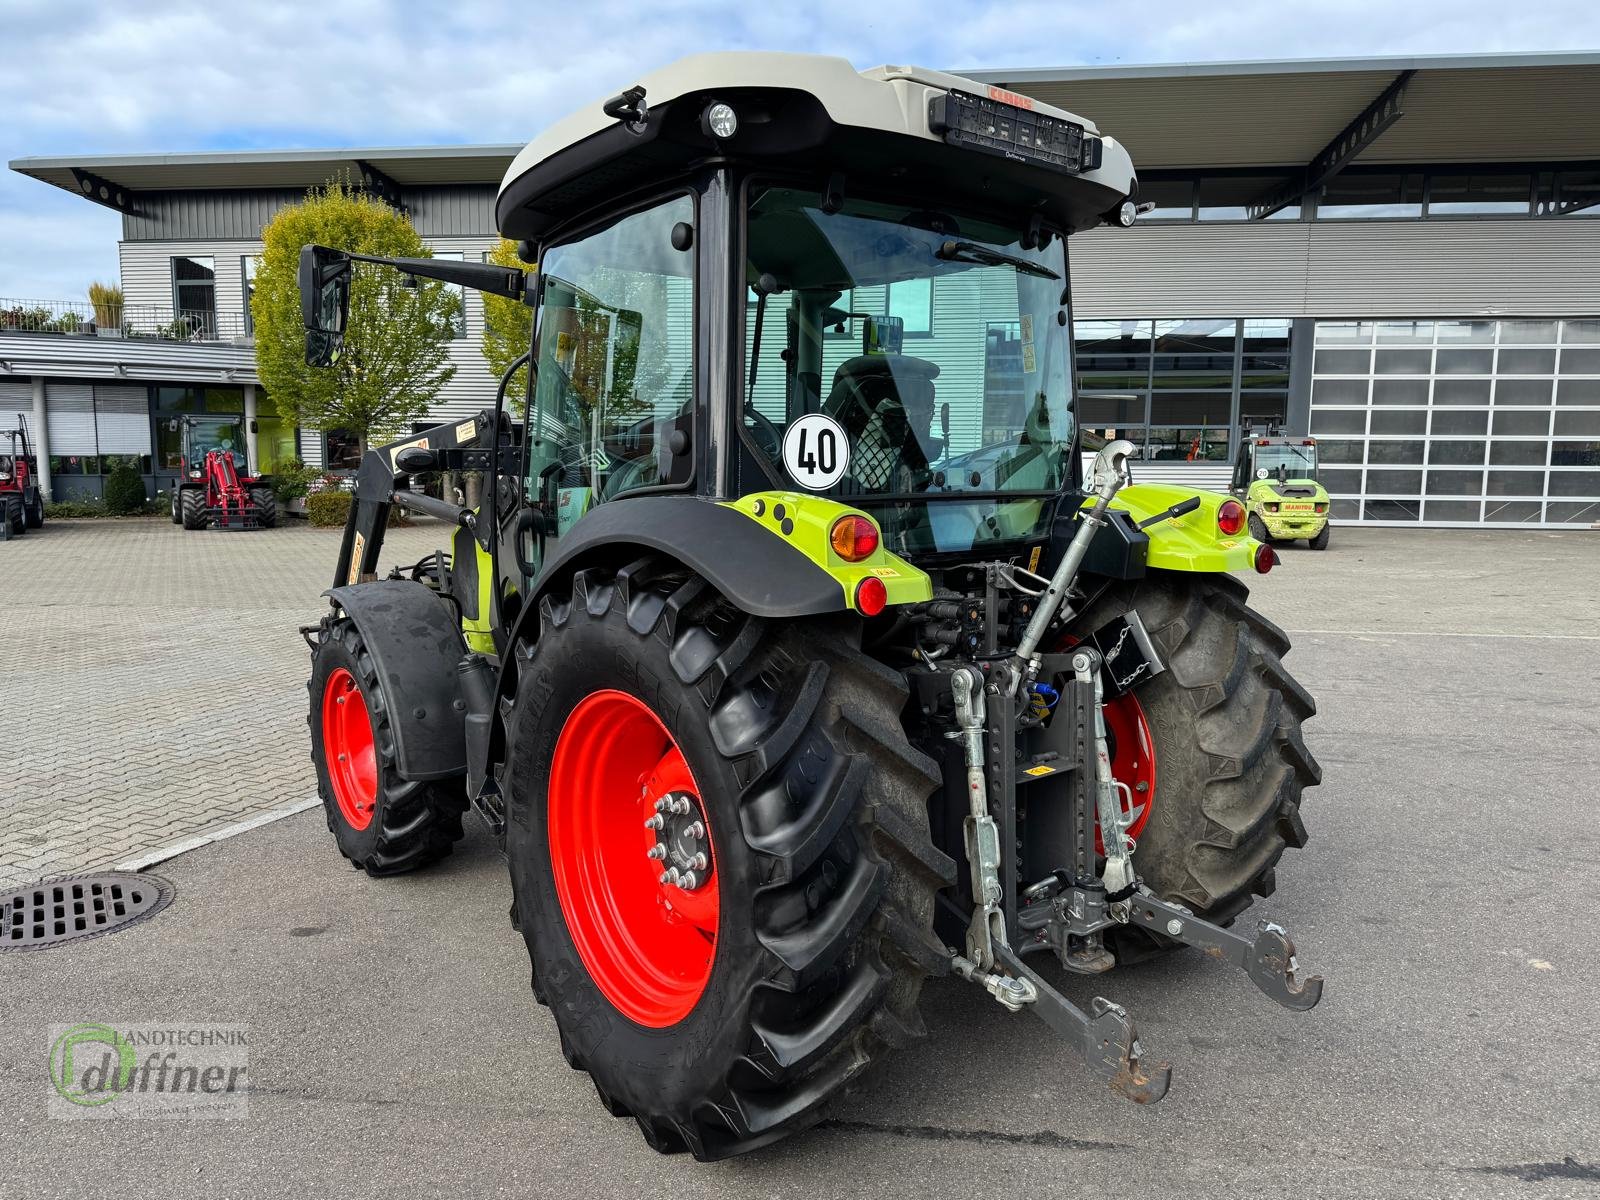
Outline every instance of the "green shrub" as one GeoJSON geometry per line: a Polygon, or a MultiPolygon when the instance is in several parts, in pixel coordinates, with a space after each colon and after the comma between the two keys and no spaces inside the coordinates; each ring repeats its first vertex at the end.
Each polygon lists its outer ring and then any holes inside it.
{"type": "Polygon", "coordinates": [[[116,467],[107,479],[104,490],[105,507],[113,515],[128,515],[145,512],[148,500],[143,481],[136,468],[125,463],[116,467]]]}
{"type": "Polygon", "coordinates": [[[323,475],[322,469],[308,466],[297,459],[276,467],[271,476],[271,488],[280,503],[285,505],[292,500],[307,496],[310,484],[323,475]]]}
{"type": "Polygon", "coordinates": [[[110,515],[106,505],[98,500],[65,500],[48,503],[45,507],[45,514],[48,519],[103,518],[110,515]]]}
{"type": "Polygon", "coordinates": [[[326,490],[306,495],[306,510],[308,519],[313,526],[322,527],[342,527],[346,522],[353,498],[350,493],[336,490],[326,490]]]}

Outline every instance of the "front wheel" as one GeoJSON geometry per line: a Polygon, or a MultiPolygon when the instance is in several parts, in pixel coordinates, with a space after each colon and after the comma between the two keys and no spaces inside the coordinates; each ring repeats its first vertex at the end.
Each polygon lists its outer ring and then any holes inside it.
{"type": "Polygon", "coordinates": [[[258,487],[251,490],[250,495],[256,509],[256,520],[259,528],[275,528],[279,520],[279,513],[276,496],[270,488],[258,487]]]}
{"type": "Polygon", "coordinates": [[[12,494],[5,497],[4,519],[8,524],[11,536],[16,537],[21,536],[26,532],[27,524],[23,502],[19,495],[12,494]]]}
{"type": "MultiPolygon", "coordinates": [[[[1117,586],[1086,615],[1085,627],[1095,630],[1130,608],[1137,611],[1168,667],[1130,693],[1137,705],[1139,738],[1149,737],[1140,777],[1121,779],[1149,803],[1138,816],[1134,865],[1141,878],[1158,896],[1184,905],[1210,920],[1225,923],[1275,888],[1275,868],[1285,849],[1306,844],[1300,808],[1303,790],[1320,782],[1321,771],[1302,738],[1302,723],[1316,713],[1313,699],[1282,665],[1290,641],[1277,626],[1245,604],[1249,591],[1233,577],[1151,570],[1142,581],[1117,586]]],[[[1177,944],[1138,928],[1124,927],[1107,937],[1120,961],[1132,961],[1177,944]]],[[[1128,758],[1128,733],[1117,737],[1117,760],[1128,758]]],[[[1108,727],[1118,733],[1108,705],[1108,727]]]]}
{"type": "Polygon", "coordinates": [[[343,857],[373,877],[413,870],[446,855],[463,834],[461,818],[466,806],[464,780],[414,781],[398,775],[394,735],[389,716],[391,704],[358,629],[348,618],[340,618],[327,627],[315,650],[309,687],[312,755],[329,828],[343,857]]]}
{"type": "Polygon", "coordinates": [[[1251,512],[1248,517],[1248,530],[1251,537],[1257,541],[1266,544],[1270,544],[1272,539],[1262,518],[1257,513],[1251,512]]]}
{"type": "Polygon", "coordinates": [[[1309,547],[1314,550],[1324,550],[1329,546],[1331,530],[1331,523],[1325,523],[1322,528],[1314,537],[1309,540],[1309,547]]]}
{"type": "Polygon", "coordinates": [[[652,1147],[712,1160],[756,1148],[818,1120],[827,1101],[891,1048],[921,1035],[916,1003],[924,974],[943,964],[932,934],[933,898],[952,865],[930,842],[925,800],[937,781],[935,765],[910,746],[899,721],[908,694],[902,677],[861,653],[857,621],[766,622],[741,613],[698,578],[663,560],[644,560],[618,573],[592,568],[576,575],[570,593],[541,601],[538,643],[520,650],[516,705],[509,716],[508,851],[520,925],[533,963],[535,996],[550,1005],[568,1063],[588,1073],[611,1114],[634,1117],[652,1147]]]}
{"type": "Polygon", "coordinates": [[[43,526],[45,518],[43,497],[41,492],[35,490],[32,502],[25,505],[25,523],[28,528],[37,529],[43,526]]]}
{"type": "Polygon", "coordinates": [[[181,491],[179,499],[181,523],[185,530],[203,530],[210,521],[205,505],[205,492],[198,488],[186,488],[181,491]]]}

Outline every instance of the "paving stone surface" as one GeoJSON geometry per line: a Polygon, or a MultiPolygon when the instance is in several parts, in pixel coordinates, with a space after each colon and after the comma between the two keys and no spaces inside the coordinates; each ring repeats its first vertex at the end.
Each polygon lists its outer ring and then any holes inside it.
{"type": "MultiPolygon", "coordinates": [[[[252,533],[187,532],[165,521],[57,521],[0,545],[0,642],[5,646],[6,684],[0,710],[0,889],[115,863],[212,832],[316,794],[305,722],[308,652],[297,628],[320,617],[338,549],[339,531],[314,529],[301,522],[252,533]]],[[[384,560],[410,563],[443,543],[444,526],[429,523],[389,532],[384,560]]]]}

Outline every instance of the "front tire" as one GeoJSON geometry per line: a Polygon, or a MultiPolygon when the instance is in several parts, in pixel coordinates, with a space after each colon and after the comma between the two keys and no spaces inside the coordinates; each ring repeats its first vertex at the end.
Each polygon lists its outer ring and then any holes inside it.
{"type": "Polygon", "coordinates": [[[275,528],[279,521],[279,513],[276,496],[269,487],[253,488],[250,493],[255,505],[258,528],[275,528]]]}
{"type": "Polygon", "coordinates": [[[646,559],[618,572],[590,568],[575,576],[570,593],[541,600],[538,643],[518,649],[517,701],[510,716],[507,849],[520,923],[532,959],[535,996],[551,1007],[568,1063],[588,1073],[611,1114],[634,1117],[650,1146],[713,1160],[753,1149],[819,1120],[827,1101],[889,1050],[923,1034],[915,1005],[924,975],[944,965],[932,928],[934,894],[954,870],[929,839],[925,800],[938,779],[934,764],[910,746],[899,723],[907,692],[902,676],[862,654],[855,620],[767,622],[740,613],[700,579],[663,560],[646,559]],[[647,854],[657,835],[645,827],[662,798],[694,804],[679,820],[704,823],[715,906],[658,877],[668,864],[647,854]],[[674,921],[695,926],[704,944],[698,959],[639,951],[671,937],[688,947],[674,921]],[[614,912],[626,939],[607,962],[591,918],[614,912]]]}
{"type": "MultiPolygon", "coordinates": [[[[1169,668],[1134,690],[1152,739],[1154,784],[1149,815],[1137,838],[1134,866],[1145,883],[1160,897],[1183,904],[1208,919],[1227,924],[1253,901],[1274,892],[1276,865],[1286,849],[1303,847],[1307,836],[1300,815],[1301,793],[1321,780],[1320,768],[1303,741],[1302,723],[1316,713],[1313,699],[1282,665],[1290,641],[1276,625],[1245,605],[1249,590],[1231,576],[1152,571],[1141,581],[1120,586],[1086,615],[1085,628],[1095,629],[1131,608],[1136,609],[1169,668]]],[[[1123,927],[1107,938],[1120,961],[1134,961],[1178,944],[1142,929],[1123,927]]]]}
{"type": "Polygon", "coordinates": [[[1263,520],[1257,513],[1251,512],[1248,516],[1248,530],[1251,537],[1257,541],[1266,544],[1270,544],[1272,539],[1263,520]]]}
{"type": "Polygon", "coordinates": [[[324,631],[315,651],[309,688],[312,755],[329,828],[343,857],[375,877],[407,872],[444,857],[463,834],[461,816],[466,806],[464,780],[408,781],[398,775],[393,729],[388,716],[391,706],[360,633],[348,618],[340,618],[324,631]]]}
{"type": "Polygon", "coordinates": [[[25,504],[25,523],[28,528],[38,529],[43,526],[45,518],[43,495],[36,489],[31,504],[25,504]]]}
{"type": "Polygon", "coordinates": [[[181,522],[185,530],[197,530],[204,529],[210,521],[205,506],[205,495],[202,489],[194,488],[186,488],[181,491],[180,502],[180,510],[181,522]]]}
{"type": "Polygon", "coordinates": [[[1325,523],[1321,530],[1307,543],[1312,550],[1327,550],[1330,541],[1331,531],[1331,523],[1325,523]]]}
{"type": "Polygon", "coordinates": [[[170,495],[170,510],[171,522],[175,525],[181,525],[183,520],[180,502],[181,490],[175,487],[170,495]]]}

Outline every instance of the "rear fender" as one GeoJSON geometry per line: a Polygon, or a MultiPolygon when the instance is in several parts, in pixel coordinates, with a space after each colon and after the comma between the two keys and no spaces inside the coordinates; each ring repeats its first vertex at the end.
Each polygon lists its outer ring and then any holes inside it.
{"type": "Polygon", "coordinates": [[[372,657],[374,668],[383,688],[396,741],[395,754],[398,774],[406,780],[431,780],[461,775],[466,771],[465,710],[457,668],[467,652],[452,608],[427,586],[410,580],[382,580],[335,588],[325,594],[354,623],[372,657]]]}
{"type": "Polygon", "coordinates": [[[1253,570],[1258,543],[1244,531],[1236,535],[1223,534],[1217,524],[1218,509],[1231,498],[1227,495],[1167,484],[1147,483],[1125,485],[1110,504],[1111,509],[1127,513],[1136,525],[1193,497],[1199,497],[1200,507],[1184,515],[1159,522],[1143,530],[1150,540],[1145,555],[1146,567],[1209,573],[1253,570]]]}

